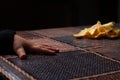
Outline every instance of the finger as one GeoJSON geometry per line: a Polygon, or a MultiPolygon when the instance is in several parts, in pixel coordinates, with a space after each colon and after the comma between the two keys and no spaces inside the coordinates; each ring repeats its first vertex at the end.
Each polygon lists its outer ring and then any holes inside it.
{"type": "Polygon", "coordinates": [[[57,53],[59,52],[59,49],[53,48],[51,47],[47,48],[57,53]]]}
{"type": "Polygon", "coordinates": [[[20,59],[25,59],[26,58],[26,54],[24,49],[25,48],[21,47],[17,49],[16,52],[20,59]]]}
{"type": "Polygon", "coordinates": [[[53,50],[46,48],[42,48],[42,51],[48,54],[56,54],[56,52],[57,51],[53,50]]]}
{"type": "Polygon", "coordinates": [[[45,47],[37,47],[39,46],[35,47],[31,50],[34,52],[39,53],[43,52],[43,54],[55,54],[56,52],[52,50],[45,47]]]}
{"type": "Polygon", "coordinates": [[[43,45],[43,47],[54,51],[55,52],[59,52],[59,49],[56,48],[52,46],[48,45],[43,45]]]}

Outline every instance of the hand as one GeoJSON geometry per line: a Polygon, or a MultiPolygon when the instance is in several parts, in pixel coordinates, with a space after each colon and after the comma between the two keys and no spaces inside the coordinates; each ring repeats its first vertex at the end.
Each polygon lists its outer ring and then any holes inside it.
{"type": "Polygon", "coordinates": [[[51,54],[57,54],[55,53],[59,52],[59,50],[52,47],[52,46],[41,44],[34,43],[28,40],[27,40],[24,38],[17,35],[15,35],[14,38],[13,48],[16,53],[20,59],[25,59],[26,57],[26,51],[31,51],[29,52],[38,53],[49,54],[53,55],[51,54]]]}

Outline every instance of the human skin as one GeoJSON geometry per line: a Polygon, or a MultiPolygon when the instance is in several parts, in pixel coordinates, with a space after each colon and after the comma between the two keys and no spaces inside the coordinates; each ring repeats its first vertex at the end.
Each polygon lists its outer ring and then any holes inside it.
{"type": "Polygon", "coordinates": [[[54,55],[59,52],[59,49],[55,48],[52,46],[47,45],[42,43],[41,44],[39,43],[40,44],[32,42],[16,34],[14,36],[13,49],[16,54],[17,54],[20,59],[25,59],[27,56],[26,51],[28,51],[32,53],[43,54],[47,54],[54,55]]]}

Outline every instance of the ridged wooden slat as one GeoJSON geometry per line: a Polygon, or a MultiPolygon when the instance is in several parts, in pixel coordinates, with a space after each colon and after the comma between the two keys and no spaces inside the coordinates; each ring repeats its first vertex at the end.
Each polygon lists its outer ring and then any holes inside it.
{"type": "Polygon", "coordinates": [[[80,78],[70,79],[73,80],[120,80],[120,72],[115,72],[111,73],[103,74],[90,76],[88,77],[80,78]]]}
{"type": "Polygon", "coordinates": [[[55,37],[59,37],[63,36],[72,35],[75,33],[78,33],[80,30],[80,28],[76,27],[66,27],[64,28],[57,28],[49,29],[35,30],[31,32],[33,32],[40,35],[40,34],[46,36],[47,37],[51,37],[51,38],[55,37]]]}
{"type": "Polygon", "coordinates": [[[1,56],[0,57],[0,71],[4,76],[10,80],[36,80],[36,79],[24,71],[22,70],[18,67],[12,63],[8,61],[8,60],[1,56]]]}
{"type": "Polygon", "coordinates": [[[24,38],[32,40],[33,39],[37,39],[42,38],[42,36],[35,34],[30,31],[17,31],[16,33],[20,36],[24,38]]]}
{"type": "Polygon", "coordinates": [[[109,46],[104,46],[98,47],[94,48],[96,47],[92,48],[86,48],[87,50],[99,53],[100,54],[114,59],[119,60],[120,60],[120,53],[119,55],[120,51],[120,45],[113,46],[111,45],[107,45],[109,46]]]}

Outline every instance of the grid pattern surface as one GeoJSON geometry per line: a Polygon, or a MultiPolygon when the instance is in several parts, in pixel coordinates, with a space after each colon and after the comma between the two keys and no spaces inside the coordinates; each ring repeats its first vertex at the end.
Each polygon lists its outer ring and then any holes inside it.
{"type": "MultiPolygon", "coordinates": [[[[115,80],[119,80],[120,78],[120,73],[108,74],[100,76],[102,75],[100,74],[109,73],[120,70],[120,63],[116,62],[112,60],[102,57],[90,52],[98,52],[98,53],[115,59],[120,60],[120,53],[119,55],[120,49],[120,39],[111,40],[109,39],[94,40],[92,39],[77,39],[72,36],[72,34],[77,33],[84,27],[80,28],[68,27],[68,28],[48,29],[39,30],[27,31],[18,31],[17,34],[25,38],[37,43],[44,43],[50,45],[51,45],[60,49],[60,53],[54,56],[46,55],[33,55],[29,54],[27,60],[21,60],[17,57],[12,57],[6,58],[13,63],[18,67],[19,67],[23,70],[24,70],[32,76],[38,79],[39,80],[66,80],[70,79],[81,80],[111,80],[111,79],[115,80]],[[82,48],[88,50],[90,51],[88,52],[86,52],[79,49],[82,48]],[[93,76],[95,75],[99,75],[96,77],[90,77],[88,76],[93,76]],[[89,78],[81,79],[81,78],[83,77],[87,77],[89,78]]],[[[4,77],[2,74],[0,76],[2,76],[0,79],[4,77]]]]}
{"type": "Polygon", "coordinates": [[[10,61],[18,66],[27,72],[35,77],[39,80],[66,80],[76,78],[87,76],[89,76],[97,74],[107,73],[108,72],[120,70],[120,63],[107,59],[106,59],[95,54],[79,50],[80,51],[76,51],[64,52],[61,54],[57,54],[56,56],[38,55],[29,55],[27,60],[21,60],[18,58],[13,58],[9,59],[10,61]]]}
{"type": "Polygon", "coordinates": [[[72,36],[66,36],[62,37],[58,37],[52,38],[61,42],[67,43],[71,45],[79,47],[87,50],[97,52],[101,54],[115,59],[120,60],[120,53],[119,55],[120,49],[120,39],[113,39],[115,40],[109,39],[96,39],[98,40],[94,39],[76,39],[72,36]]]}
{"type": "Polygon", "coordinates": [[[110,45],[111,46],[115,46],[120,45],[120,39],[114,39],[116,40],[108,39],[87,39],[85,38],[81,39],[77,39],[72,36],[64,36],[62,37],[54,37],[53,39],[66,43],[76,46],[83,48],[92,47],[101,46],[102,47],[106,47],[110,45]]]}

